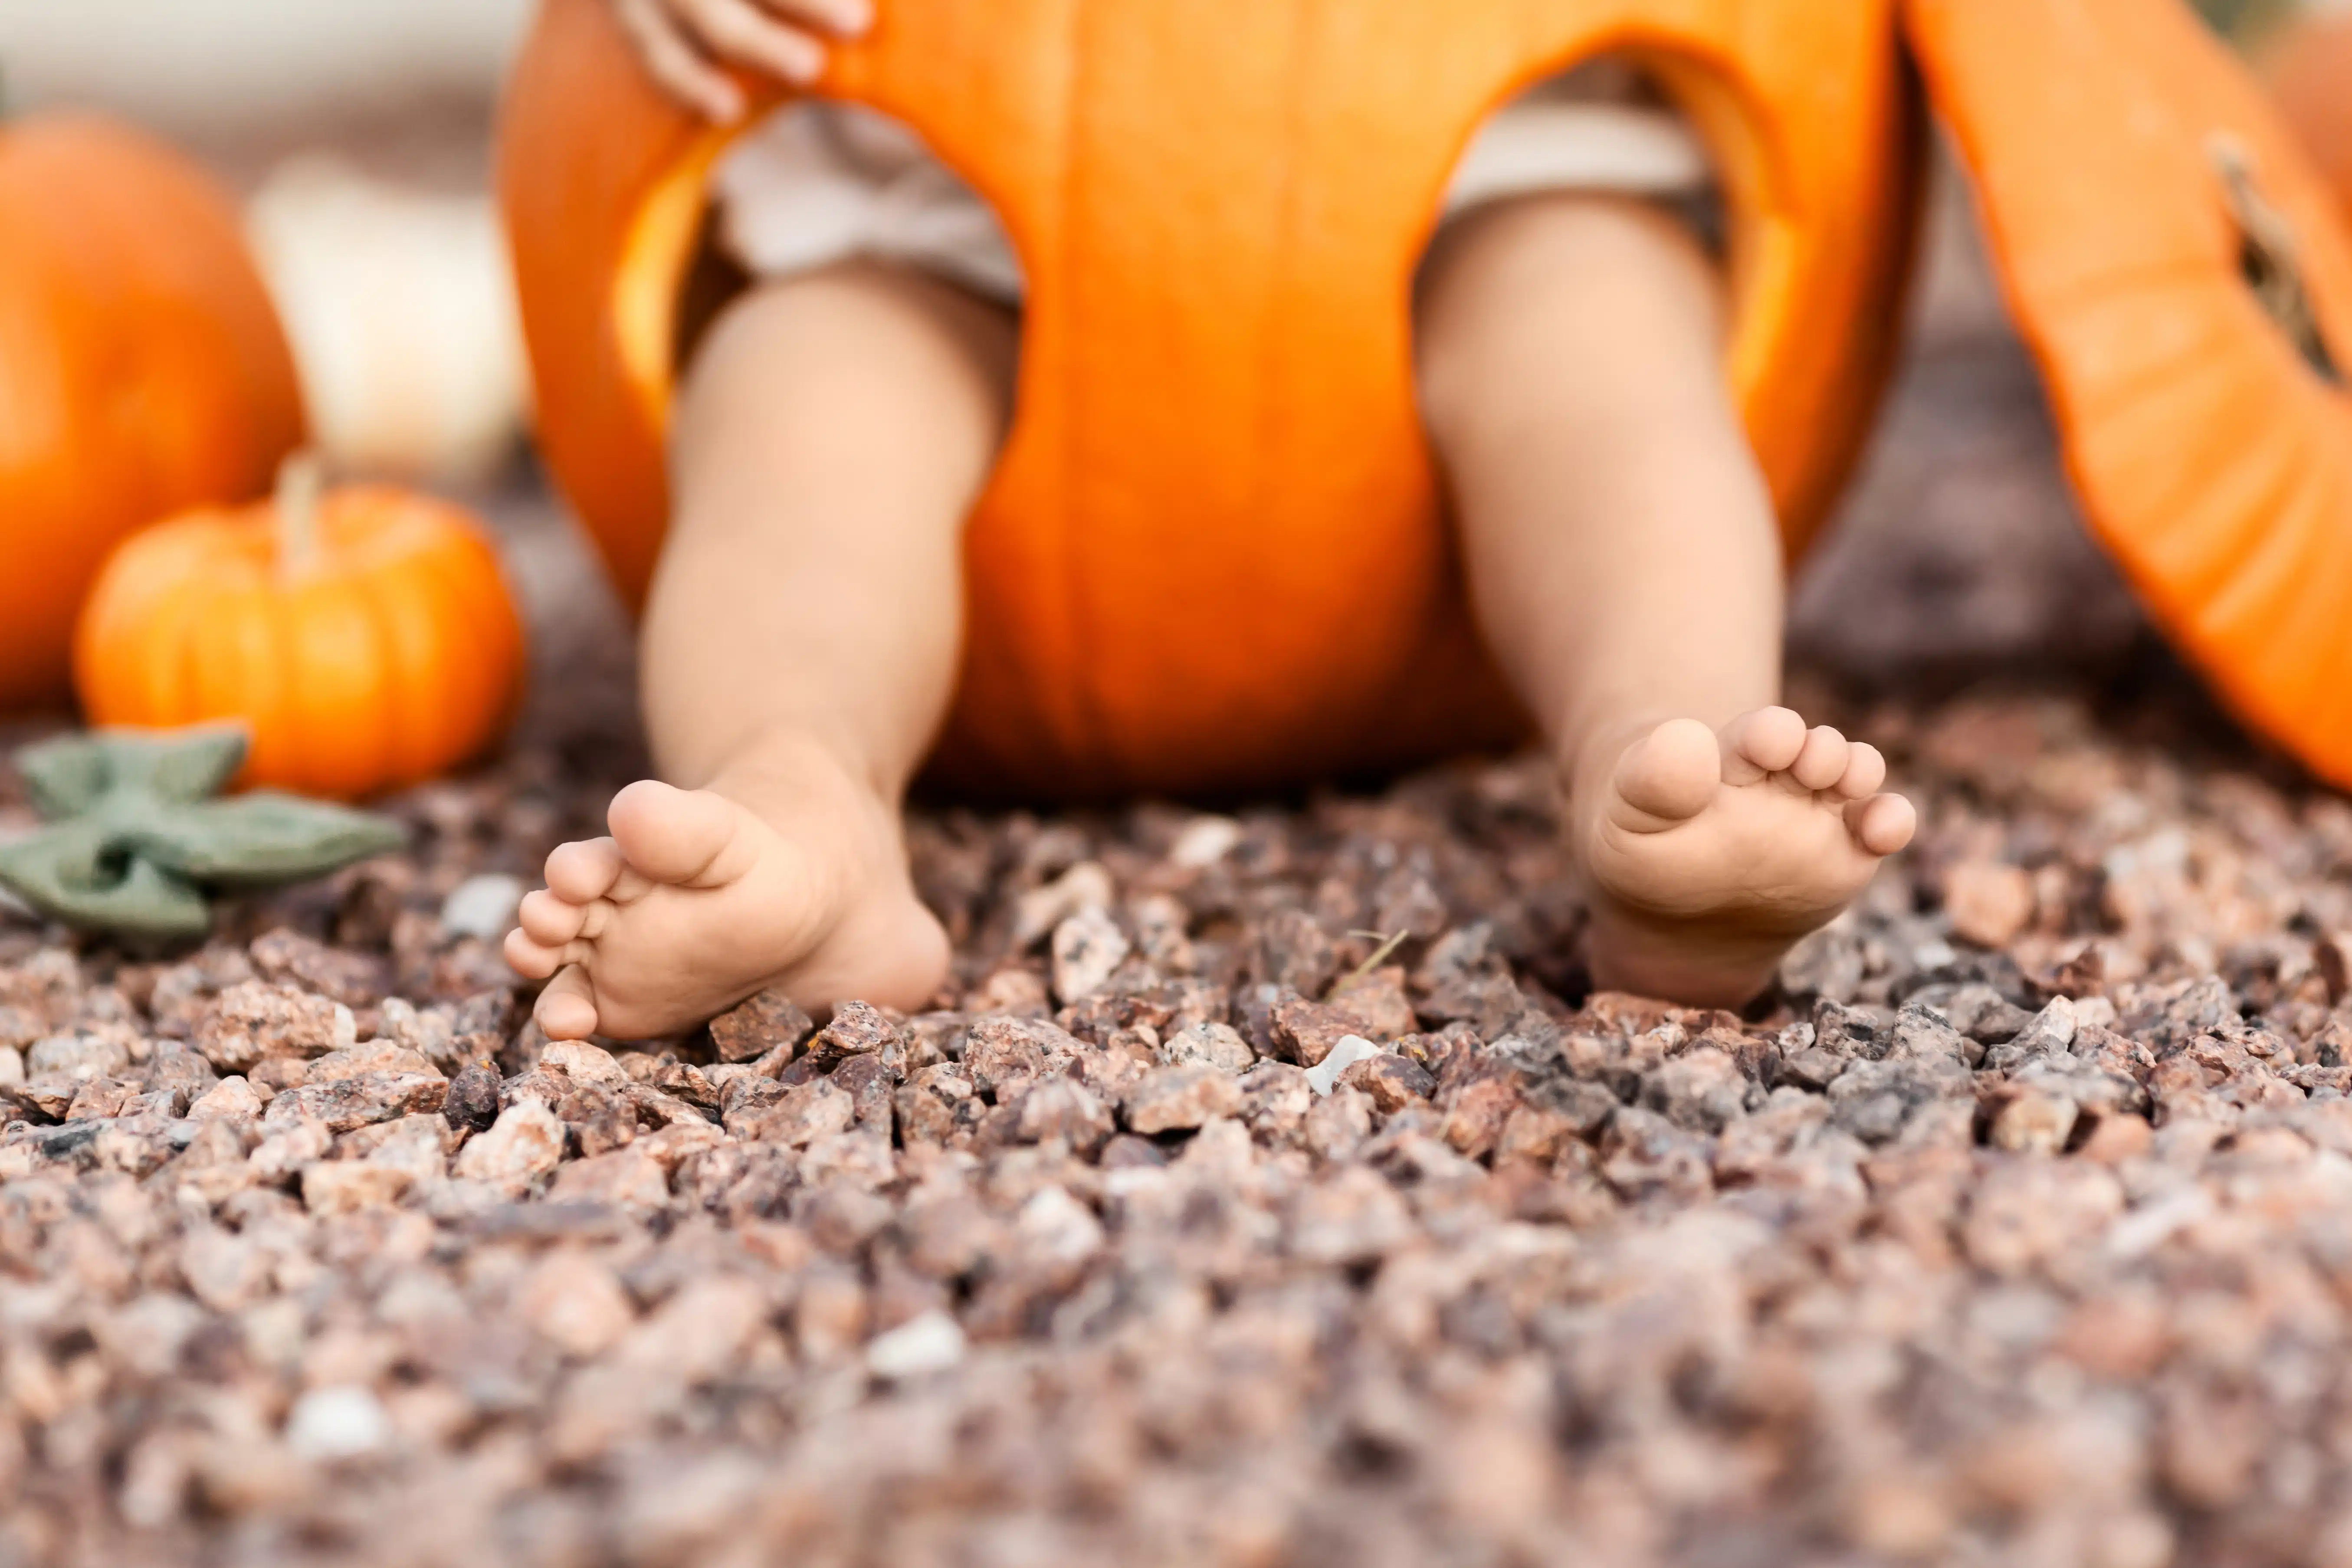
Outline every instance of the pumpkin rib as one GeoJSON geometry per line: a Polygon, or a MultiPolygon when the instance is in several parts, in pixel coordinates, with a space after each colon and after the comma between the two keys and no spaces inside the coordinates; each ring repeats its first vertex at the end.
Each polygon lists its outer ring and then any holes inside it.
{"type": "MultiPolygon", "coordinates": [[[[434,571],[429,558],[414,562],[383,586],[375,605],[379,623],[380,657],[393,677],[387,681],[394,738],[387,774],[394,784],[407,784],[429,775],[444,746],[444,733],[470,727],[470,704],[451,714],[451,687],[465,690],[473,648],[454,648],[451,668],[446,673],[433,655],[430,605],[436,598],[456,599],[455,581],[434,571]]],[[[460,635],[470,630],[472,606],[460,603],[451,621],[460,635]]]]}
{"type": "MultiPolygon", "coordinates": [[[[2296,622],[2323,617],[2331,624],[2342,616],[2344,602],[2328,594],[2309,592],[2315,561],[2326,572],[2324,553],[2316,549],[2333,522],[2344,518],[2344,485],[2305,448],[2294,452],[2280,500],[2263,510],[2272,525],[2246,550],[2236,574],[2198,609],[2217,626],[2233,622],[2249,629],[2261,624],[2275,634],[2274,647],[2300,647],[2305,639],[2290,634],[2296,622]],[[2295,620],[2282,619],[2277,609],[2282,604],[2295,620]]],[[[2352,562],[2339,557],[2327,575],[2339,582],[2352,574],[2352,562]]]]}
{"type": "Polygon", "coordinates": [[[224,692],[224,705],[242,704],[255,734],[245,769],[246,777],[277,776],[304,793],[313,788],[310,769],[304,766],[292,739],[301,731],[288,685],[300,650],[290,638],[284,613],[272,613],[268,596],[257,590],[249,595],[232,625],[240,633],[230,645],[236,662],[234,686],[224,692]]]}
{"type": "Polygon", "coordinates": [[[2134,308],[2134,295],[2161,296],[2179,291],[2185,288],[2202,289],[2211,287],[2211,262],[2201,258],[2194,261],[2166,261],[2122,265],[2080,275],[2064,285],[2045,285],[2049,308],[2054,312],[2091,312],[2119,308],[2134,308]]]}
{"type": "MultiPolygon", "coordinates": [[[[498,554],[487,539],[469,537],[463,545],[464,555],[450,554],[446,570],[464,580],[476,598],[478,612],[467,625],[488,640],[482,657],[473,668],[487,670],[495,665],[520,669],[528,655],[526,633],[505,583],[498,554]]],[[[499,714],[509,699],[509,692],[520,693],[518,681],[485,681],[479,710],[487,723],[499,714]]]]}
{"type": "Polygon", "coordinates": [[[152,668],[155,679],[143,686],[144,699],[134,721],[145,726],[163,727],[169,723],[164,715],[191,710],[199,721],[218,717],[208,703],[200,631],[225,619],[224,603],[233,596],[222,587],[206,587],[164,601],[158,617],[140,631],[132,651],[152,668]]]}
{"type": "MultiPolygon", "coordinates": [[[[497,723],[502,684],[496,672],[514,668],[512,650],[483,642],[481,629],[498,619],[478,572],[440,550],[423,552],[408,563],[405,579],[418,610],[418,627],[431,626],[429,605],[437,601],[455,606],[446,635],[456,646],[436,651],[420,639],[408,647],[410,657],[431,667],[416,672],[419,684],[436,694],[436,709],[420,715],[419,733],[427,757],[469,760],[497,723]]],[[[433,771],[433,765],[413,763],[407,771],[419,779],[433,771]]]]}
{"type": "Polygon", "coordinates": [[[2221,353],[2211,342],[2167,358],[2164,376],[2150,370],[2088,389],[2069,403],[2079,428],[2095,425],[2102,434],[2084,447],[2095,461],[2104,451],[2130,454],[2128,461],[2105,460],[2115,472],[2108,484],[2127,483],[2149,496],[2150,538],[2161,539],[2171,531],[2164,513],[2176,504],[2170,498],[2219,488],[2242,459],[2242,445],[2226,414],[2241,399],[2271,379],[2268,367],[2221,353]]]}
{"type": "MultiPolygon", "coordinates": [[[[2095,372],[2085,372],[2068,394],[2087,422],[2095,423],[2115,409],[2135,405],[2152,392],[2182,380],[2181,365],[2210,358],[2220,347],[2232,348],[2242,338],[2248,323],[2218,319],[2209,301],[2177,287],[2162,292],[2151,289],[2126,301],[2087,302],[2074,309],[2074,328],[2053,336],[2059,342],[2100,344],[2102,363],[2095,372]],[[2137,317],[2157,316],[2173,324],[2169,339],[2137,330],[2137,317]],[[2128,361],[2107,347],[2121,340],[2128,361]],[[2126,323],[2124,331],[2112,324],[2126,323]]],[[[2192,382],[2185,395],[2197,395],[2200,390],[2192,382]]]]}
{"type": "Polygon", "coordinates": [[[364,584],[352,578],[349,592],[366,632],[365,655],[362,667],[368,684],[362,710],[371,716],[373,742],[370,768],[353,768],[352,794],[363,791],[377,778],[402,779],[406,775],[401,746],[401,694],[406,672],[396,664],[385,611],[398,590],[398,576],[387,574],[364,584]]]}
{"type": "Polygon", "coordinates": [[[2077,429],[2098,418],[2103,435],[2082,440],[2083,458],[2070,465],[2080,485],[2103,493],[2142,492],[2137,512],[2147,523],[2110,537],[2111,521],[2095,520],[2092,529],[2109,547],[2126,552],[2126,574],[2147,604],[2162,608],[2161,619],[2180,621],[2171,605],[2205,599],[2262,542],[2271,506],[2292,491],[2295,478],[2291,454],[2271,453],[2269,469],[2258,469],[2231,444],[2213,415],[2229,407],[2229,400],[2183,394],[2189,409],[2174,411],[2146,396],[2077,416],[2077,429]],[[2202,450],[2171,440],[2182,429],[2205,439],[2202,450]],[[2240,487],[2233,476],[2266,474],[2240,487]],[[2201,498],[2194,503],[2179,500],[2186,489],[2201,498]],[[2154,437],[2134,438],[2135,430],[2146,427],[2154,437]]]}
{"type": "Polygon", "coordinates": [[[279,646],[275,663],[283,683],[281,699],[287,736],[306,736],[309,743],[289,751],[279,760],[299,789],[307,794],[343,794],[342,781],[356,758],[374,752],[378,722],[373,689],[353,684],[359,662],[352,657],[354,643],[368,640],[369,606],[349,592],[330,566],[290,584],[273,612],[260,611],[279,646]]]}
{"type": "MultiPolygon", "coordinates": [[[[244,574],[224,574],[190,577],[198,585],[194,593],[174,594],[168,581],[159,576],[155,583],[160,613],[147,637],[174,657],[165,665],[167,684],[151,687],[146,722],[158,726],[169,725],[167,715],[186,711],[202,722],[223,716],[203,657],[205,637],[211,627],[234,623],[252,592],[251,579],[244,574]]],[[[207,573],[210,563],[194,559],[185,569],[192,573],[207,573]]],[[[221,547],[234,551],[233,533],[224,532],[217,541],[221,547]]]]}
{"type": "MultiPolygon", "coordinates": [[[[2285,634],[2311,618],[2297,580],[2305,577],[2310,543],[2325,521],[2313,515],[2314,500],[2326,501],[2326,487],[2304,483],[2292,486],[2288,494],[2271,512],[2274,527],[2247,551],[2230,577],[2210,597],[2186,608],[2186,619],[2195,630],[2210,639],[2254,633],[2278,647],[2299,640],[2285,634]]],[[[2273,650],[2259,649],[2257,658],[2273,664],[2279,662],[2273,650]]],[[[2251,685],[2267,687],[2270,681],[2250,681],[2251,685]]]]}
{"type": "Polygon", "coordinates": [[[2233,454],[2227,473],[2207,480],[2204,502],[2192,510],[2184,510],[2171,528],[2148,533],[2144,546],[2151,571],[2163,582],[2180,584],[2184,595],[2211,595],[2226,598],[2225,580],[2232,563],[2260,547],[2267,529],[2257,520],[2270,517],[2287,505],[2306,479],[2308,454],[2281,449],[2258,458],[2233,454]]]}
{"type": "Polygon", "coordinates": [[[499,570],[496,552],[474,528],[462,523],[431,549],[419,552],[410,565],[418,584],[456,605],[447,634],[457,645],[440,660],[445,701],[455,713],[440,729],[436,750],[450,757],[471,760],[503,725],[520,694],[524,646],[521,628],[499,570]]]}
{"type": "Polygon", "coordinates": [[[203,689],[203,668],[196,628],[210,623],[210,606],[191,595],[186,611],[175,620],[168,618],[148,633],[144,647],[133,644],[134,657],[143,655],[152,659],[170,686],[148,688],[146,704],[135,720],[142,727],[170,727],[163,715],[186,710],[205,714],[205,704],[194,695],[203,689]]]}
{"type": "MultiPolygon", "coordinates": [[[[2333,678],[2332,672],[2352,667],[2352,620],[2339,613],[2323,617],[2315,613],[2309,617],[2315,625],[2315,638],[2330,650],[2331,658],[2305,661],[2299,670],[2304,702],[2314,704],[2313,721],[2336,733],[2352,731],[2352,684],[2333,678]]],[[[2311,605],[2352,604],[2352,568],[2339,563],[2331,580],[2309,597],[2311,605]]],[[[2352,511],[2352,485],[2340,474],[2335,480],[2333,500],[2326,504],[2327,514],[2339,518],[2352,511]]]]}

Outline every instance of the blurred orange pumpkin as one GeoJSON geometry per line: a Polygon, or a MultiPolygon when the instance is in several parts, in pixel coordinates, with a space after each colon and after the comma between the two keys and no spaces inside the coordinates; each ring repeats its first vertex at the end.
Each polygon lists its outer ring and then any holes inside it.
{"type": "Polygon", "coordinates": [[[2257,58],[2276,102],[2302,144],[2333,188],[2347,216],[2352,216],[2352,11],[2300,13],[2262,41],[2257,58]]]}
{"type": "Polygon", "coordinates": [[[302,412],[295,370],[267,293],[247,251],[234,205],[187,161],[140,134],[98,119],[54,116],[0,126],[0,711],[67,697],[73,617],[108,551],[133,530],[194,505],[240,500],[263,491],[278,461],[301,439],[302,412]]]}
{"type": "MultiPolygon", "coordinates": [[[[1412,382],[1411,283],[1456,158],[1484,118],[1532,82],[1606,51],[1647,68],[1707,141],[1727,200],[1738,321],[1727,363],[1795,550],[1821,521],[1865,434],[1898,326],[1920,140],[1888,0],[887,0],[871,38],[836,52],[824,88],[907,121],[997,206],[1021,254],[1029,288],[1015,431],[967,533],[968,648],[941,759],[951,777],[1045,795],[1266,784],[1513,736],[1521,721],[1479,651],[1462,606],[1412,382]]],[[[511,86],[499,178],[534,368],[544,450],[627,598],[643,597],[667,522],[663,445],[688,280],[704,228],[706,174],[730,138],[674,106],[643,76],[604,0],[547,0],[511,86]]]]}
{"type": "Polygon", "coordinates": [[[248,725],[253,742],[240,782],[346,799],[421,781],[479,753],[499,735],[513,707],[522,662],[522,633],[494,552],[482,529],[458,508],[384,487],[354,487],[322,495],[310,459],[289,461],[274,499],[244,510],[196,511],[134,536],[108,562],[82,615],[75,643],[76,682],[90,722],[105,726],[169,727],[230,719],[248,725]]]}
{"type": "Polygon", "coordinates": [[[2336,784],[2352,784],[2352,237],[2336,201],[2252,76],[2179,0],[1906,0],[1910,32],[1931,90],[1969,165],[2014,318],[2039,359],[2084,512],[2160,626],[2240,715],[2336,784]]]}

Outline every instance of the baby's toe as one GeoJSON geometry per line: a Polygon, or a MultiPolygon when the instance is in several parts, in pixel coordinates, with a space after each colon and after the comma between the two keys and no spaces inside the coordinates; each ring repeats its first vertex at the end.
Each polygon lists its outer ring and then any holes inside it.
{"type": "MultiPolygon", "coordinates": [[[[1695,816],[1711,803],[1721,779],[1721,752],[1717,735],[1697,721],[1685,719],[1664,722],[1625,753],[1612,780],[1619,800],[1648,818],[1677,822],[1695,816]]],[[[1625,825],[1636,828],[1643,825],[1637,820],[1625,825]]]]}
{"type": "Polygon", "coordinates": [[[1909,844],[1917,827],[1916,811],[1903,795],[1884,794],[1851,803],[1845,809],[1846,822],[1855,840],[1866,852],[1878,857],[1893,856],[1909,844]]]}
{"type": "Polygon", "coordinates": [[[1806,728],[1801,716],[1785,707],[1770,707],[1744,714],[1724,729],[1720,737],[1724,782],[1738,784],[1751,784],[1769,773],[1785,771],[1798,757],[1806,742],[1806,728]]]}
{"type": "Polygon", "coordinates": [[[610,837],[563,843],[549,855],[543,872],[549,889],[559,899],[582,907],[610,894],[625,868],[619,844],[610,837]]]}
{"type": "Polygon", "coordinates": [[[555,1040],[584,1039],[597,1031],[599,1016],[585,971],[574,965],[555,975],[540,995],[533,1015],[542,1032],[555,1040]]]}
{"type": "Polygon", "coordinates": [[[583,935],[591,910],[598,906],[572,902],[547,890],[532,891],[521,900],[517,911],[518,927],[534,942],[544,946],[559,947],[583,935]]]}
{"type": "Polygon", "coordinates": [[[641,781],[622,790],[608,809],[608,822],[628,866],[656,882],[676,885],[698,882],[706,878],[730,845],[740,824],[740,809],[722,797],[708,792],[681,790],[656,781],[641,781]]]}
{"type": "Polygon", "coordinates": [[[507,934],[502,950],[509,965],[528,979],[546,980],[568,964],[578,961],[587,952],[587,944],[577,941],[552,944],[536,941],[521,929],[517,927],[507,934]]]}
{"type": "Polygon", "coordinates": [[[1809,791],[1825,791],[1838,784],[1848,769],[1851,747],[1843,735],[1833,728],[1822,726],[1811,730],[1788,773],[1795,782],[1809,791]]]}
{"type": "Polygon", "coordinates": [[[1887,769],[1883,756],[1876,748],[1866,743],[1856,742],[1850,745],[1846,770],[1835,786],[1837,793],[1849,801],[1865,800],[1877,793],[1885,784],[1887,769]]]}

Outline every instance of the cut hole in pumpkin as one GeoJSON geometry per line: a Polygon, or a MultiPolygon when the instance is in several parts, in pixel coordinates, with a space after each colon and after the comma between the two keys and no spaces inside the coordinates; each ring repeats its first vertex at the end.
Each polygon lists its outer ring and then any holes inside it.
{"type": "Polygon", "coordinates": [[[780,108],[728,149],[716,165],[695,251],[678,296],[673,369],[683,369],[710,325],[732,300],[757,282],[782,280],[851,260],[882,261],[906,267],[957,285],[991,302],[1018,309],[1024,289],[1024,271],[1003,220],[982,195],[906,122],[861,104],[806,99],[780,108]]]}
{"type": "Polygon", "coordinates": [[[2263,196],[2250,153],[2232,138],[2218,135],[2208,141],[2207,153],[2219,178],[2226,207],[2238,236],[2238,271],[2271,321],[2289,340],[2306,364],[2330,386],[2345,384],[2340,364],[2331,351],[2301,269],[2295,234],[2288,219],[2263,196]]]}
{"type": "Polygon", "coordinates": [[[1539,80],[1496,109],[1479,128],[1454,169],[1439,224],[1496,202],[1546,194],[1612,195],[1653,201],[1685,222],[1709,250],[1719,254],[1725,246],[1725,216],[1720,183],[1705,142],[1661,85],[1632,58],[1604,55],[1539,80]]]}

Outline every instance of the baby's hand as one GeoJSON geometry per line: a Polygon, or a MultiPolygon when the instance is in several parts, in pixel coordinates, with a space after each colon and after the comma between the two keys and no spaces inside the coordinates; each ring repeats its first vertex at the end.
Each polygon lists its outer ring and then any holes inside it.
{"type": "Polygon", "coordinates": [[[721,67],[732,64],[768,73],[795,85],[805,85],[818,77],[825,63],[824,37],[855,37],[872,25],[872,0],[612,0],[618,18],[652,76],[677,100],[718,122],[733,121],[746,110],[743,92],[721,67]]]}

